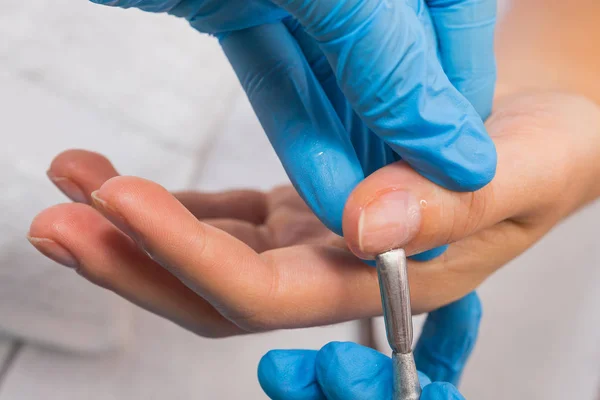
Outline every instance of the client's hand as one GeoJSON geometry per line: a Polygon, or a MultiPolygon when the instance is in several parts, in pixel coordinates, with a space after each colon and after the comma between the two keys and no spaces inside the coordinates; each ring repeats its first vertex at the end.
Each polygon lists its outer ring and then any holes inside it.
{"type": "MultiPolygon", "coordinates": [[[[278,350],[267,353],[259,364],[258,375],[261,385],[268,396],[275,400],[299,399],[310,400],[360,400],[364,399],[391,400],[393,387],[392,360],[379,352],[351,343],[330,343],[319,351],[303,350],[278,350]]],[[[464,399],[455,386],[458,382],[476,341],[481,317],[481,306],[477,294],[473,293],[458,301],[431,313],[428,317],[421,336],[414,351],[420,382],[423,389],[421,400],[459,400],[464,399]]]]}
{"type": "MultiPolygon", "coordinates": [[[[56,157],[48,174],[73,199],[85,204],[64,204],[45,210],[33,221],[30,231],[31,241],[40,251],[59,262],[76,268],[84,277],[115,292],[137,304],[205,336],[217,337],[253,331],[321,325],[382,314],[376,272],[347,250],[344,241],[327,231],[291,189],[278,189],[269,193],[239,192],[216,194],[185,193],[172,195],[158,185],[139,178],[119,177],[109,162],[97,154],[73,150],[56,157]]],[[[381,250],[403,245],[410,254],[451,243],[445,256],[425,263],[409,262],[412,302],[416,313],[433,310],[464,296],[478,286],[487,276],[533,244],[563,217],[600,195],[600,112],[596,105],[581,98],[553,93],[506,98],[498,107],[487,125],[499,153],[498,175],[491,185],[474,194],[456,193],[437,186],[401,162],[385,168],[369,177],[352,194],[344,215],[345,236],[352,250],[366,258],[381,250]]]]}

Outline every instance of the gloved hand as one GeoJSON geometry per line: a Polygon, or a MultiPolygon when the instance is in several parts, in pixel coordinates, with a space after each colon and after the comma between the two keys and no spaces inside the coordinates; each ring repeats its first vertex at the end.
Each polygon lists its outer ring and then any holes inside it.
{"type": "Polygon", "coordinates": [[[110,6],[135,7],[154,12],[167,12],[187,19],[196,30],[217,36],[243,86],[258,117],[294,186],[322,222],[341,236],[343,209],[350,192],[365,176],[386,165],[401,158],[426,177],[450,190],[471,191],[486,185],[495,174],[496,156],[494,145],[487,135],[482,121],[490,112],[495,82],[493,35],[496,8],[495,0],[397,0],[157,0],[92,0],[110,6]]]}
{"type": "MultiPolygon", "coordinates": [[[[392,399],[393,389],[392,363],[390,358],[374,350],[351,343],[334,343],[327,344],[319,351],[302,350],[272,351],[266,354],[261,361],[258,368],[258,377],[263,390],[271,399],[334,400],[374,400],[385,400],[392,399]]],[[[419,370],[419,377],[423,390],[420,400],[454,400],[465,399],[456,388],[466,363],[476,342],[481,316],[481,305],[476,293],[471,293],[461,300],[433,312],[428,316],[421,336],[414,352],[416,363],[419,370]]]]}

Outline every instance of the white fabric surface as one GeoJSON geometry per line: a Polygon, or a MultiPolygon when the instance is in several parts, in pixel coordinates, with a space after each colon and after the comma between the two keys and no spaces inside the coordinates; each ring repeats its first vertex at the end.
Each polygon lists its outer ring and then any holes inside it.
{"type": "Polygon", "coordinates": [[[166,400],[187,400],[244,399],[251,400],[266,399],[259,386],[256,377],[256,368],[261,356],[270,349],[295,347],[318,348],[332,340],[357,340],[352,324],[341,325],[310,330],[281,332],[222,340],[202,339],[142,310],[135,309],[135,339],[124,351],[116,353],[104,353],[95,357],[78,357],[27,345],[21,352],[7,375],[0,391],[0,400],[29,400],[34,399],[57,400],[166,400]]]}
{"type": "Polygon", "coordinates": [[[3,365],[7,357],[10,353],[11,348],[14,344],[14,342],[7,338],[1,337],[0,338],[0,366],[3,365]]]}
{"type": "Polygon", "coordinates": [[[84,282],[73,273],[40,256],[25,240],[29,222],[42,208],[67,200],[49,183],[44,174],[54,156],[63,150],[75,147],[99,151],[107,155],[122,172],[155,180],[171,188],[186,187],[201,168],[205,149],[232,101],[237,82],[215,40],[191,30],[186,22],[165,16],[98,6],[83,0],[29,1],[3,0],[0,16],[0,117],[0,180],[3,190],[0,200],[2,208],[0,246],[0,332],[70,350],[101,351],[121,345],[130,331],[129,307],[115,296],[84,282]]]}

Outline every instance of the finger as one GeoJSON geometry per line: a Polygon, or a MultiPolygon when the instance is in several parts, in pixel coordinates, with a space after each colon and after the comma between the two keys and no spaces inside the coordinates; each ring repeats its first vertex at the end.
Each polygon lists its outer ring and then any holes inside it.
{"type": "Polygon", "coordinates": [[[305,400],[327,400],[319,386],[316,377],[315,361],[317,355],[317,351],[305,350],[274,350],[267,353],[261,360],[258,367],[258,377],[260,385],[269,398],[275,400],[288,400],[292,399],[305,400]]]}
{"type": "MultiPolygon", "coordinates": [[[[91,203],[90,194],[111,178],[120,175],[110,161],[102,155],[94,152],[83,150],[68,150],[58,155],[52,162],[47,174],[52,182],[73,201],[85,203],[91,203]]],[[[252,190],[236,190],[218,193],[203,193],[186,191],[174,193],[175,197],[199,219],[209,218],[214,219],[237,219],[256,224],[262,224],[265,220],[268,213],[268,199],[265,193],[252,190]]]]}
{"type": "Polygon", "coordinates": [[[477,233],[449,246],[447,251],[441,256],[431,261],[414,263],[409,263],[408,269],[411,292],[411,303],[414,315],[434,310],[458,300],[476,289],[490,276],[501,267],[525,251],[544,235],[553,225],[530,226],[507,221],[499,224],[492,228],[477,233]]]}
{"type": "Polygon", "coordinates": [[[435,382],[425,387],[424,386],[421,396],[421,400],[466,400],[459,392],[456,387],[449,383],[443,382],[435,382]]]}
{"type": "MultiPolygon", "coordinates": [[[[390,358],[374,350],[352,343],[344,343],[334,342],[328,344],[319,351],[316,358],[316,375],[321,389],[329,400],[342,400],[351,399],[355,400],[368,399],[392,400],[393,396],[393,379],[392,362],[390,358]]],[[[421,385],[428,385],[429,379],[419,372],[419,378],[421,385]]]]}
{"type": "Polygon", "coordinates": [[[569,129],[559,115],[555,118],[539,118],[540,110],[554,110],[547,105],[535,105],[535,99],[524,99],[504,108],[499,107],[497,116],[490,119],[488,126],[497,143],[499,160],[497,175],[493,182],[483,189],[473,193],[459,193],[448,191],[423,178],[404,163],[399,162],[383,168],[370,176],[356,188],[348,200],[344,217],[344,235],[351,249],[360,257],[368,259],[375,255],[393,248],[406,248],[408,254],[416,254],[432,248],[455,242],[506,220],[528,224],[542,219],[548,223],[559,220],[566,215],[582,201],[578,188],[571,191],[574,195],[565,206],[560,207],[561,212],[548,213],[562,196],[564,188],[572,185],[568,173],[560,172],[574,168],[571,157],[564,158],[561,154],[577,154],[586,159],[590,156],[583,143],[555,132],[569,129]],[[540,143],[544,143],[544,151],[536,151],[540,143]]]}
{"type": "Polygon", "coordinates": [[[118,177],[106,182],[94,196],[98,209],[125,232],[129,232],[148,253],[189,287],[206,299],[224,315],[246,330],[262,330],[320,325],[336,321],[346,321],[380,309],[380,302],[374,294],[378,291],[376,272],[346,251],[330,247],[300,246],[273,250],[259,255],[246,245],[228,234],[196,219],[175,199],[166,190],[155,184],[138,178],[118,177]]]}
{"type": "Polygon", "coordinates": [[[304,0],[277,0],[273,1],[291,13],[319,43],[335,72],[341,88],[355,110],[367,126],[422,175],[447,188],[460,191],[473,191],[485,185],[494,177],[496,162],[495,148],[474,108],[450,83],[440,65],[434,47],[429,45],[421,21],[405,1],[390,2],[381,0],[326,0],[315,2],[304,0]]]}
{"type": "Polygon", "coordinates": [[[356,113],[346,97],[341,90],[333,71],[318,42],[293,18],[289,18],[283,21],[297,42],[313,72],[319,82],[350,138],[365,175],[367,176],[384,166],[396,161],[398,157],[390,147],[369,129],[356,113]]]}
{"type": "Polygon", "coordinates": [[[462,299],[440,309],[430,313],[426,321],[421,335],[414,350],[415,361],[419,370],[430,377],[432,381],[447,382],[457,386],[467,361],[476,343],[482,314],[482,307],[478,297],[475,293],[471,293],[462,299]]]}
{"type": "MultiPolygon", "coordinates": [[[[107,218],[131,237],[156,260],[194,291],[200,294],[220,310],[227,311],[231,317],[233,303],[229,299],[235,296],[223,296],[232,293],[244,299],[254,299],[262,293],[268,293],[273,275],[269,268],[251,248],[228,234],[198,220],[166,190],[158,185],[140,178],[126,177],[117,177],[108,181],[97,191],[92,194],[94,205],[107,218]]],[[[245,314],[252,306],[237,303],[235,308],[241,315],[245,314]]]]}
{"type": "Polygon", "coordinates": [[[297,191],[318,217],[329,228],[340,235],[343,207],[349,194],[364,175],[348,136],[325,93],[313,73],[297,43],[283,24],[278,23],[230,33],[222,38],[220,42],[278,156],[297,191]]]}
{"type": "Polygon", "coordinates": [[[133,242],[91,207],[77,204],[64,204],[43,211],[32,222],[29,234],[32,244],[45,255],[62,264],[76,269],[78,273],[95,284],[108,289],[130,301],[152,312],[162,316],[202,336],[211,337],[221,337],[241,333],[240,329],[224,318],[210,305],[140,251],[133,242]]]}
{"type": "MultiPolygon", "coordinates": [[[[316,77],[319,81],[345,128],[349,133],[366,177],[382,167],[396,161],[399,157],[381,139],[371,132],[354,111],[346,98],[341,91],[331,68],[317,42],[292,18],[284,20],[284,22],[298,43],[316,77]]],[[[446,250],[446,245],[411,257],[418,261],[426,261],[438,257],[446,250]]],[[[421,11],[421,21],[430,21],[429,14],[421,11]]],[[[426,6],[421,8],[426,10],[426,6]]]]}
{"type": "Polygon", "coordinates": [[[461,0],[457,1],[439,0],[426,0],[437,34],[441,62],[445,72],[450,81],[471,104],[484,119],[488,117],[491,111],[496,78],[496,68],[494,48],[494,33],[497,5],[495,0],[461,0]]]}
{"type": "Polygon", "coordinates": [[[66,151],[61,153],[52,161],[47,174],[51,181],[68,197],[75,202],[86,203],[91,203],[90,193],[98,189],[106,180],[119,175],[109,160],[100,154],[90,151],[74,149],[66,151]]]}

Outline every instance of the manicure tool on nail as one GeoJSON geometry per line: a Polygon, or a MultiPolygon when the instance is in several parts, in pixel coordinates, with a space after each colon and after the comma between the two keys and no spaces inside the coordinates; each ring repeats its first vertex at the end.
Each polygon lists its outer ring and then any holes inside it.
{"type": "Polygon", "coordinates": [[[393,400],[420,400],[421,390],[414,358],[412,351],[413,332],[412,321],[412,314],[410,302],[410,294],[408,282],[406,253],[401,248],[380,254],[376,258],[376,263],[385,323],[387,339],[392,350],[393,372],[394,376],[393,383],[394,391],[393,400]]]}

